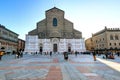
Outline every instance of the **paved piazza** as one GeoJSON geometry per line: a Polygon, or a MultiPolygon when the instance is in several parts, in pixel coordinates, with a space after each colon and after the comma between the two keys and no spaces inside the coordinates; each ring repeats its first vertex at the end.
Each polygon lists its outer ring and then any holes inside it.
{"type": "Polygon", "coordinates": [[[65,61],[63,55],[59,54],[55,54],[51,57],[48,55],[39,55],[41,54],[34,55],[30,55],[26,54],[22,57],[24,58],[14,59],[16,58],[12,55],[7,55],[3,56],[2,62],[1,60],[0,63],[0,80],[120,80],[120,57],[115,56],[117,57],[113,60],[109,59],[102,59],[102,56],[97,56],[97,61],[94,61],[92,55],[77,55],[77,57],[74,55],[69,55],[69,60],[67,61],[65,61]]]}

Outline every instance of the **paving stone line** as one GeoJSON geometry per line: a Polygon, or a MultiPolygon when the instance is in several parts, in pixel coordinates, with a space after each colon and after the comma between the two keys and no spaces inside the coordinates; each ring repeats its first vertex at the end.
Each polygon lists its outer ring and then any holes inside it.
{"type": "Polygon", "coordinates": [[[106,79],[104,80],[120,80],[120,77],[115,75],[113,75],[109,73],[108,73],[105,71],[94,71],[94,73],[96,73],[100,75],[104,78],[106,79]]]}
{"type": "Polygon", "coordinates": [[[73,67],[73,65],[68,62],[63,59],[65,58],[60,58],[60,56],[58,57],[60,64],[63,77],[63,80],[87,80],[87,78],[77,70],[73,67]]]}
{"type": "Polygon", "coordinates": [[[88,80],[86,77],[73,67],[73,65],[72,65],[67,62],[63,63],[62,62],[61,66],[63,78],[63,80],[88,80]]]}
{"type": "Polygon", "coordinates": [[[61,66],[61,70],[63,78],[63,80],[71,80],[69,75],[68,74],[67,70],[65,68],[64,64],[59,65],[61,66]]]}

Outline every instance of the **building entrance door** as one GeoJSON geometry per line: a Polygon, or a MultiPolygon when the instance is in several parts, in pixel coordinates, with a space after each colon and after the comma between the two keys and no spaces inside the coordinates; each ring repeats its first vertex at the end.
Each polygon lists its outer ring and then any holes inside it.
{"type": "Polygon", "coordinates": [[[57,52],[57,44],[53,44],[53,52],[57,52]]]}
{"type": "Polygon", "coordinates": [[[41,46],[40,48],[40,52],[44,51],[43,50],[41,46]]]}
{"type": "Polygon", "coordinates": [[[71,52],[71,47],[68,47],[68,52],[71,52]]]}

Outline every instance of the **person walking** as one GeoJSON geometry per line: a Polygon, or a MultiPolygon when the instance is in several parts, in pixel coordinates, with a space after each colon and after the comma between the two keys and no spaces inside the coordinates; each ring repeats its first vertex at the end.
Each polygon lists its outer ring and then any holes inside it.
{"type": "Polygon", "coordinates": [[[20,51],[18,51],[17,54],[17,58],[20,58],[20,51]]]}
{"type": "Polygon", "coordinates": [[[50,56],[52,56],[52,51],[50,51],[50,56]]]}
{"type": "Polygon", "coordinates": [[[120,56],[120,52],[117,52],[117,56],[119,57],[120,56]]]}
{"type": "Polygon", "coordinates": [[[68,53],[66,52],[64,52],[64,58],[67,62],[68,58],[68,53]]]}
{"type": "Polygon", "coordinates": [[[96,52],[92,52],[94,60],[95,62],[96,60],[96,52]]]}
{"type": "Polygon", "coordinates": [[[108,59],[108,52],[105,52],[106,59],[108,59]]]}
{"type": "Polygon", "coordinates": [[[75,53],[76,58],[78,53],[76,50],[75,53]]]}

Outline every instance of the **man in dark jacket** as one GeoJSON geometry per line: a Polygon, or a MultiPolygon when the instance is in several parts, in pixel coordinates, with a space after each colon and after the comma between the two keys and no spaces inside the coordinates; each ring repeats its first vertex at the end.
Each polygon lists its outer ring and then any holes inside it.
{"type": "Polygon", "coordinates": [[[64,52],[64,59],[67,60],[68,60],[68,53],[66,52],[64,52]]]}
{"type": "Polygon", "coordinates": [[[92,52],[94,60],[95,62],[96,60],[96,52],[92,52]]]}

